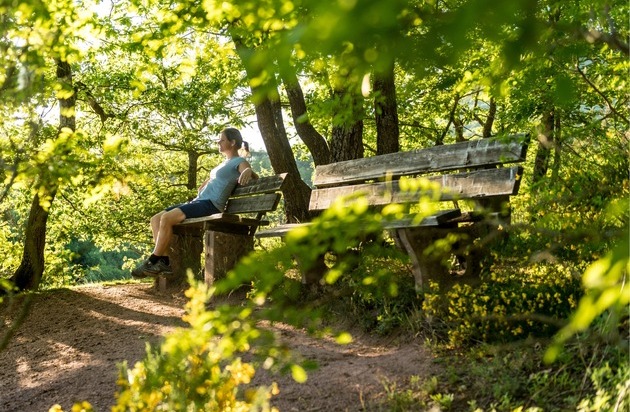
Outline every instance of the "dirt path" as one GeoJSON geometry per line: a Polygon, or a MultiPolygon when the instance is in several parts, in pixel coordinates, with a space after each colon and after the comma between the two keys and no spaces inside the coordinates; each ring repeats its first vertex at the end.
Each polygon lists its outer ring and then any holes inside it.
{"type": "MultiPolygon", "coordinates": [[[[125,360],[131,365],[145,355],[145,342],[157,343],[162,336],[183,323],[181,318],[185,301],[182,295],[160,294],[148,284],[110,286],[93,286],[52,291],[38,295],[26,320],[14,336],[6,350],[0,353],[0,412],[45,412],[57,402],[67,411],[75,401],[88,400],[97,411],[108,411],[115,401],[117,364],[125,360]]],[[[306,384],[297,384],[288,377],[272,377],[280,386],[280,394],[274,398],[274,404],[282,411],[363,411],[384,398],[383,382],[395,382],[398,388],[403,388],[411,376],[428,376],[435,367],[428,352],[416,343],[393,344],[372,339],[368,336],[356,337],[353,344],[341,346],[329,340],[316,340],[293,328],[278,326],[278,331],[294,349],[307,358],[316,360],[321,367],[310,373],[306,384]]],[[[8,317],[15,316],[16,308],[8,308],[5,302],[0,308],[4,331],[8,317]]],[[[266,376],[258,376],[256,380],[264,380],[266,376]]]]}

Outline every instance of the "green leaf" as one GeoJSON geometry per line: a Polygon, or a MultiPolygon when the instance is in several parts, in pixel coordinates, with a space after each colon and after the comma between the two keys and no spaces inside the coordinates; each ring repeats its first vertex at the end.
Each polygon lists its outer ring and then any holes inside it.
{"type": "Polygon", "coordinates": [[[344,333],[340,333],[336,338],[336,342],[339,344],[348,344],[352,342],[354,340],[353,339],[351,334],[347,332],[342,332],[344,333]]]}
{"type": "Polygon", "coordinates": [[[292,365],[291,366],[291,373],[294,380],[299,383],[303,383],[306,382],[307,378],[307,374],[305,370],[301,366],[294,364],[292,365]]]}

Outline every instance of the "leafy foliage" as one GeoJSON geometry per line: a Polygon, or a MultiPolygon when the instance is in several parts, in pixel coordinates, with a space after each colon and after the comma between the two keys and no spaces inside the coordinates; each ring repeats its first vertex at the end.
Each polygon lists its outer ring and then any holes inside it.
{"type": "Polygon", "coordinates": [[[205,306],[212,294],[204,285],[197,284],[186,292],[190,300],[187,306],[187,313],[184,319],[191,325],[169,335],[156,351],[147,347],[147,357],[130,369],[125,365],[121,365],[118,383],[120,390],[113,411],[132,411],[137,410],[150,411],[165,410],[220,411],[230,410],[239,411],[270,411],[269,400],[277,390],[275,384],[268,387],[242,389],[243,385],[249,384],[256,370],[250,362],[244,362],[238,355],[246,352],[254,341],[261,339],[263,333],[250,319],[251,311],[247,308],[233,308],[223,307],[213,311],[206,310],[205,306]]]}
{"type": "Polygon", "coordinates": [[[476,288],[466,285],[455,285],[452,290],[442,291],[435,285],[433,290],[426,294],[423,306],[426,316],[439,324],[443,324],[448,341],[452,345],[459,346],[477,342],[488,342],[503,343],[534,336],[538,337],[551,336],[557,331],[558,327],[575,309],[582,294],[580,284],[573,274],[575,270],[571,267],[563,268],[556,265],[542,265],[528,269],[529,276],[523,273],[503,273],[495,268],[491,269],[493,277],[476,288]]]}
{"type": "MultiPolygon", "coordinates": [[[[111,255],[131,259],[144,253],[151,241],[145,221],[156,211],[194,195],[196,178],[218,162],[207,139],[227,124],[246,126],[253,111],[247,85],[275,94],[278,74],[296,71],[305,85],[310,121],[324,135],[329,134],[336,103],[331,97],[331,89],[341,77],[358,91],[382,67],[396,61],[396,79],[402,147],[408,149],[495,133],[525,130],[542,137],[536,151],[550,150],[553,156],[541,165],[528,164],[527,177],[535,167],[546,172],[541,180],[525,183],[515,201],[510,243],[494,250],[481,287],[426,293],[421,310],[404,274],[404,262],[382,254],[391,246],[379,240],[381,215],[369,215],[361,202],[335,207],[307,231],[291,234],[285,246],[246,258],[228,281],[218,286],[223,292],[252,283],[250,310],[262,319],[283,320],[322,331],[316,305],[305,310],[304,291],[292,274],[296,256],[302,268],[315,263],[330,249],[326,282],[347,291],[346,301],[367,327],[386,332],[406,322],[415,331],[432,330],[458,348],[476,341],[507,342],[530,336],[549,337],[577,306],[548,356],[563,360],[560,346],[579,352],[581,339],[593,332],[616,344],[623,337],[628,305],[628,131],[627,76],[628,3],[617,0],[561,1],[551,0],[492,2],[485,0],[430,1],[400,0],[383,2],[315,0],[281,1],[123,1],[96,8],[89,2],[54,1],[0,2],[0,92],[2,96],[0,214],[0,284],[18,266],[28,206],[34,195],[59,185],[60,195],[43,199],[51,212],[46,253],[45,285],[62,285],[120,273],[118,258],[109,265],[111,255]],[[53,111],[56,98],[77,94],[78,131],[58,133],[53,111]],[[52,68],[59,58],[73,65],[74,91],[57,84],[52,68]],[[234,39],[248,45],[249,79],[234,52],[234,39]],[[553,113],[553,134],[545,132],[541,119],[553,113]]],[[[185,394],[196,399],[221,392],[221,401],[235,405],[246,398],[238,387],[251,372],[250,365],[230,358],[241,348],[237,344],[212,366],[200,355],[220,350],[199,342],[192,331],[181,340],[200,344],[191,353],[173,343],[162,352],[152,352],[138,371],[181,378],[174,366],[206,365],[190,378],[209,378],[214,385],[195,393],[199,386],[179,387],[134,375],[124,391],[129,401],[179,402],[185,394]],[[173,391],[174,397],[163,400],[149,386],[173,391]],[[171,350],[182,355],[171,363],[166,354],[171,350]]],[[[518,389],[529,383],[530,392],[539,395],[550,382],[563,387],[577,375],[559,370],[553,375],[517,365],[515,375],[493,385],[484,406],[500,409],[518,407],[518,389]]],[[[627,353],[620,353],[616,364],[599,361],[588,376],[597,395],[574,395],[582,410],[610,407],[627,392],[627,353]]],[[[366,120],[365,145],[374,146],[372,92],[365,86],[358,116],[366,120]]],[[[193,329],[220,320],[196,308],[193,329]]],[[[496,359],[494,371],[519,362],[511,357],[496,359]]],[[[451,393],[430,391],[445,408],[451,393]]],[[[557,400],[538,398],[531,403],[551,403],[557,400]]],[[[264,399],[245,399],[264,407],[264,399]]],[[[303,369],[294,365],[295,376],[303,376],[303,369]]],[[[383,216],[400,212],[386,209],[383,216]]]]}

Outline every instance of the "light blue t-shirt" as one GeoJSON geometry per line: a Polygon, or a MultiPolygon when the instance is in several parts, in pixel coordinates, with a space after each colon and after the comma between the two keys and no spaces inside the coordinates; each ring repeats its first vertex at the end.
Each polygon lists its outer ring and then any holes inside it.
{"type": "Polygon", "coordinates": [[[226,160],[210,171],[210,180],[196,198],[202,200],[210,200],[218,210],[223,211],[230,195],[236,186],[240,175],[238,168],[241,163],[246,160],[238,155],[228,160],[226,160]]]}

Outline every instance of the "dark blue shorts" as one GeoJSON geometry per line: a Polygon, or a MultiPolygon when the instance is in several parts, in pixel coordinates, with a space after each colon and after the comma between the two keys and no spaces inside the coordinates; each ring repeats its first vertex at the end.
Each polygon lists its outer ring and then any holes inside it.
{"type": "Polygon", "coordinates": [[[178,208],[185,214],[186,218],[194,218],[212,215],[213,214],[222,213],[214,205],[210,200],[193,200],[193,201],[171,206],[165,209],[167,211],[174,210],[172,209],[178,208]]]}

